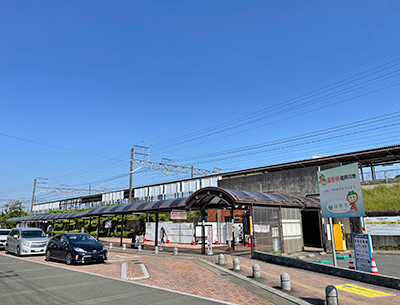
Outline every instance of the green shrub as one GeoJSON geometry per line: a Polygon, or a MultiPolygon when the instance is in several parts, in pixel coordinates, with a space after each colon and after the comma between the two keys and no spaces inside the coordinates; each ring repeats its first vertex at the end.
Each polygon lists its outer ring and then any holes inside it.
{"type": "MultiPolygon", "coordinates": [[[[124,231],[123,233],[123,237],[126,238],[133,238],[136,234],[137,236],[137,232],[133,231],[124,231]]],[[[121,232],[119,231],[115,232],[111,232],[113,233],[109,234],[113,237],[119,237],[121,236],[121,232]]]]}
{"type": "Polygon", "coordinates": [[[375,187],[371,189],[363,189],[362,191],[365,209],[367,211],[372,211],[395,210],[399,210],[400,204],[400,184],[396,184],[390,187],[380,185],[375,187]]]}

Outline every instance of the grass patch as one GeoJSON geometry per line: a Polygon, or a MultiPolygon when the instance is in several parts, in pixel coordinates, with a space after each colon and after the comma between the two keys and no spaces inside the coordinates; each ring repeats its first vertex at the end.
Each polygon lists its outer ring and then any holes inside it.
{"type": "Polygon", "coordinates": [[[366,211],[400,210],[400,184],[396,184],[388,188],[387,186],[379,185],[371,189],[363,189],[362,191],[364,202],[364,207],[366,211]]]}

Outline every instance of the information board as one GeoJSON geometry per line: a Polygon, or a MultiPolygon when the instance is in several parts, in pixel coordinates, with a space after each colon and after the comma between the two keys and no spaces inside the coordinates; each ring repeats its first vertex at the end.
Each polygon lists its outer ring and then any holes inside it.
{"type": "Polygon", "coordinates": [[[370,238],[368,234],[361,234],[353,233],[354,251],[355,256],[356,270],[362,271],[370,273],[371,271],[371,267],[372,249],[370,241],[370,238]]]}
{"type": "Polygon", "coordinates": [[[364,218],[365,227],[366,233],[370,235],[393,236],[400,236],[400,216],[395,216],[389,217],[368,217],[364,218]]]}
{"type": "Polygon", "coordinates": [[[321,171],[318,171],[318,180],[322,217],[326,218],[331,217],[360,217],[365,216],[364,207],[361,188],[360,177],[358,169],[358,163],[353,163],[348,165],[333,168],[321,171]]]}

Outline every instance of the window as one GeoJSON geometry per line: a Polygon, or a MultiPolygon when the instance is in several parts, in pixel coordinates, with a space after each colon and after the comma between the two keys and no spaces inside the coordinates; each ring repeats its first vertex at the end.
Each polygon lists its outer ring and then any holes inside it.
{"type": "Polygon", "coordinates": [[[67,236],[63,235],[62,234],[60,241],[62,243],[68,243],[69,241],[67,236]]]}
{"type": "Polygon", "coordinates": [[[58,242],[60,241],[60,237],[62,236],[59,235],[57,235],[53,237],[52,240],[58,242]]]}
{"type": "Polygon", "coordinates": [[[45,235],[43,231],[31,230],[33,231],[23,231],[21,232],[21,236],[24,238],[38,238],[45,237],[45,235]]]}

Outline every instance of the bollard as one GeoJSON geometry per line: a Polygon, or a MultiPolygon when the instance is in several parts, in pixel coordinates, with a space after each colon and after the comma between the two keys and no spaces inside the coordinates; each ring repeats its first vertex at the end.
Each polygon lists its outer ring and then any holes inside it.
{"type": "Polygon", "coordinates": [[[221,265],[225,264],[225,261],[224,256],[225,255],[221,254],[219,256],[219,265],[221,265]]]}
{"type": "Polygon", "coordinates": [[[125,251],[126,249],[126,245],[124,243],[122,246],[122,250],[125,251]]]}
{"type": "Polygon", "coordinates": [[[330,285],[325,288],[326,298],[326,304],[329,305],[338,305],[339,303],[337,289],[332,285],[330,285]]]}
{"type": "Polygon", "coordinates": [[[238,258],[234,258],[233,261],[233,270],[236,271],[240,271],[240,263],[238,258]]]}
{"type": "Polygon", "coordinates": [[[158,246],[155,246],[154,250],[154,254],[158,254],[159,251],[158,246]]]}
{"type": "Polygon", "coordinates": [[[109,249],[112,249],[113,247],[113,243],[110,243],[109,245],[109,249]]]}
{"type": "Polygon", "coordinates": [[[252,270],[253,268],[253,278],[261,278],[260,271],[260,266],[258,264],[254,264],[256,265],[253,265],[252,270]]]}
{"type": "Polygon", "coordinates": [[[178,248],[176,247],[174,247],[173,252],[174,257],[175,256],[178,255],[178,248]]]}
{"type": "Polygon", "coordinates": [[[142,248],[141,245],[138,245],[137,250],[137,252],[141,252],[142,248]]]}
{"type": "Polygon", "coordinates": [[[291,289],[290,281],[290,277],[288,273],[283,273],[280,275],[281,283],[281,289],[285,291],[290,291],[291,289]]]}

